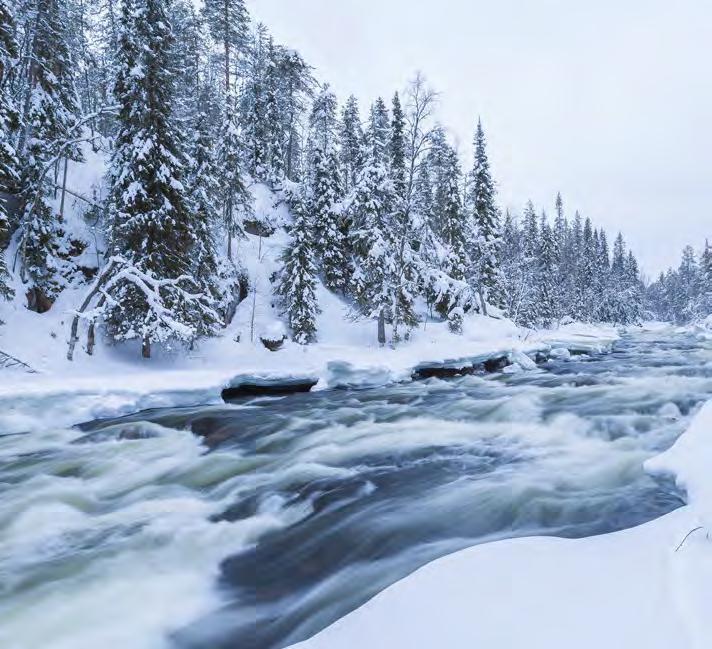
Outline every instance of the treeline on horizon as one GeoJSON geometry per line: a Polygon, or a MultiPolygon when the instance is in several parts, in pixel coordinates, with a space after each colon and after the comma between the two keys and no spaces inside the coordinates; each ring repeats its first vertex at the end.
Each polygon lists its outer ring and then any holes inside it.
{"type": "Polygon", "coordinates": [[[154,343],[180,341],[190,345],[225,328],[252,287],[234,243],[255,226],[250,187],[263,182],[290,208],[289,242],[273,284],[295,341],[306,344],[317,340],[318,282],[344,297],[361,316],[374,319],[379,342],[404,340],[428,316],[445,319],[453,332],[461,332],[465,313],[505,314],[523,326],[547,326],[570,319],[629,324],[643,318],[646,293],[635,258],[619,233],[610,247],[607,233],[579,214],[567,215],[558,195],[552,219],[529,203],[520,216],[499,211],[482,123],[475,122],[473,167],[465,171],[444,127],[434,119],[438,96],[420,74],[387,101],[379,97],[363,114],[353,95],[342,105],[298,52],[275,42],[264,25],[253,25],[242,0],[207,0],[199,11],[190,0],[0,0],[0,193],[0,240],[6,252],[0,264],[0,293],[9,300],[13,293],[12,271],[20,276],[28,308],[45,313],[65,288],[86,283],[86,295],[71,329],[70,358],[84,320],[92,352],[96,324],[114,341],[138,339],[147,358],[154,343]],[[83,196],[66,185],[68,161],[82,162],[90,151],[107,157],[106,196],[83,196]],[[100,233],[95,242],[77,235],[66,207],[71,199],[87,204],[85,219],[100,233]],[[84,252],[96,245],[96,266],[88,268],[84,252]]]}
{"type": "Polygon", "coordinates": [[[712,313],[712,248],[707,240],[699,257],[692,246],[688,245],[683,250],[679,266],[660,273],[656,280],[647,286],[646,297],[646,307],[651,315],[660,319],[682,325],[700,321],[712,313]]]}

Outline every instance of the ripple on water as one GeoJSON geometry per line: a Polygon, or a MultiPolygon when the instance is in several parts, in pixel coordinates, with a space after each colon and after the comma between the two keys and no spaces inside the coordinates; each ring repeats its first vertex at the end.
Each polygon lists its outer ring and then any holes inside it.
{"type": "Polygon", "coordinates": [[[707,344],[681,335],[663,339],[638,334],[624,338],[611,355],[551,359],[543,369],[522,373],[429,380],[377,389],[312,393],[235,405],[154,410],[118,419],[87,423],[76,430],[0,439],[0,645],[76,649],[104,644],[129,647],[280,647],[315,632],[429,560],[468,545],[499,538],[542,533],[573,537],[602,533],[642,523],[678,507],[682,499],[672,484],[655,480],[643,472],[642,461],[674,442],[699,402],[712,396],[712,354],[707,344]]]}

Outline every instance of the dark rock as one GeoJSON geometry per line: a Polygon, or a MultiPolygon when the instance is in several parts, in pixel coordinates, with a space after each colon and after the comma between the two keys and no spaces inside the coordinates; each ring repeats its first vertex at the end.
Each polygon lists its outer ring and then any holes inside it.
{"type": "Polygon", "coordinates": [[[254,219],[244,221],[243,226],[246,233],[256,236],[269,237],[274,234],[275,228],[272,224],[254,219]]]}
{"type": "Polygon", "coordinates": [[[286,336],[281,337],[283,338],[277,340],[273,340],[261,337],[260,336],[260,340],[264,346],[270,351],[275,352],[281,349],[286,339],[286,336]]]}
{"type": "Polygon", "coordinates": [[[477,368],[472,365],[463,367],[429,366],[416,367],[412,375],[414,379],[443,378],[450,378],[473,374],[477,368]]]}
{"type": "Polygon", "coordinates": [[[503,355],[467,365],[454,365],[450,364],[432,365],[421,365],[416,367],[411,376],[415,380],[431,378],[450,378],[475,374],[480,373],[491,373],[499,371],[512,363],[507,356],[503,355]]]}
{"type": "Polygon", "coordinates": [[[318,382],[316,379],[307,379],[279,381],[259,381],[242,383],[235,386],[230,386],[223,389],[221,394],[223,401],[229,401],[248,397],[269,396],[282,396],[292,394],[309,392],[318,382]]]}
{"type": "Polygon", "coordinates": [[[484,368],[486,372],[491,373],[501,370],[507,366],[511,365],[511,362],[507,356],[502,356],[500,357],[492,358],[484,361],[484,368]]]}
{"type": "Polygon", "coordinates": [[[27,304],[27,308],[32,311],[42,314],[50,310],[53,304],[53,302],[42,290],[37,287],[33,287],[26,292],[27,304]]]}

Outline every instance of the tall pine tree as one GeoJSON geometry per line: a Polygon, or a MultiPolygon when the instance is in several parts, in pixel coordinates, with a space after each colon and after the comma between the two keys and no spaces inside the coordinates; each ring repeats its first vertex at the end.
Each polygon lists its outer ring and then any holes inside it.
{"type": "Polygon", "coordinates": [[[17,184],[20,178],[18,157],[14,145],[14,137],[19,127],[19,115],[13,101],[9,85],[9,67],[19,54],[16,38],[16,25],[14,15],[6,0],[0,0],[0,297],[10,298],[13,293],[8,283],[8,273],[5,259],[2,251],[8,240],[11,229],[10,216],[6,208],[6,200],[17,191],[17,184]]]}
{"type": "Polygon", "coordinates": [[[481,120],[478,120],[474,143],[475,149],[475,161],[470,180],[469,207],[474,223],[475,244],[473,254],[476,270],[476,280],[483,295],[483,308],[489,302],[501,308],[504,304],[500,271],[500,258],[501,236],[498,210],[495,204],[495,187],[491,176],[486,147],[486,142],[481,120]]]}
{"type": "Polygon", "coordinates": [[[395,200],[395,190],[384,165],[376,161],[373,154],[360,173],[351,200],[350,209],[353,225],[350,233],[351,245],[356,257],[356,266],[352,281],[353,292],[363,314],[378,321],[378,342],[385,344],[385,323],[392,319],[395,300],[393,288],[396,263],[392,236],[393,232],[392,225],[395,200]]]}
{"type": "Polygon", "coordinates": [[[357,99],[352,95],[348,99],[343,109],[340,130],[340,145],[342,172],[345,193],[348,193],[354,186],[364,161],[364,136],[360,118],[357,99]]]}
{"type": "Polygon", "coordinates": [[[109,231],[113,262],[119,267],[106,289],[109,296],[107,322],[110,333],[115,340],[141,339],[143,357],[150,357],[152,343],[177,339],[189,342],[206,329],[206,323],[217,319],[212,300],[193,279],[192,261],[196,252],[210,242],[199,240],[190,211],[183,180],[185,159],[182,142],[171,119],[174,76],[168,64],[173,38],[165,0],[124,0],[120,46],[121,68],[115,93],[120,103],[120,128],[110,174],[111,188],[111,216],[109,231]]]}
{"type": "Polygon", "coordinates": [[[61,231],[60,218],[54,211],[51,202],[57,186],[50,171],[58,169],[61,159],[82,160],[81,151],[73,142],[80,135],[75,127],[81,113],[74,80],[74,67],[69,46],[69,18],[67,0],[37,0],[30,53],[27,101],[23,117],[24,129],[21,139],[23,213],[22,218],[21,254],[25,273],[29,276],[28,307],[39,312],[48,310],[63,286],[59,256],[61,231]]]}
{"type": "Polygon", "coordinates": [[[316,280],[317,270],[314,254],[314,228],[302,196],[296,195],[291,205],[294,222],[290,229],[290,241],[283,254],[283,266],[277,291],[281,295],[294,341],[300,344],[307,344],[316,341],[316,317],[319,311],[316,295],[316,280]]]}
{"type": "Polygon", "coordinates": [[[343,226],[341,201],[343,194],[336,143],[336,98],[327,86],[315,99],[310,119],[310,143],[311,157],[308,175],[310,186],[308,208],[314,222],[315,248],[321,259],[325,285],[332,290],[345,291],[349,277],[347,241],[343,226]]]}

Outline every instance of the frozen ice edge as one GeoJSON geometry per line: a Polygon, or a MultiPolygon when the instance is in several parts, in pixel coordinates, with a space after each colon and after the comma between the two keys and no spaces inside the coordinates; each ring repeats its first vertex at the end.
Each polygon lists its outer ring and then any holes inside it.
{"type": "Polygon", "coordinates": [[[426,348],[384,349],[375,353],[371,349],[361,354],[357,348],[322,349],[312,355],[303,369],[297,369],[299,360],[292,352],[281,364],[280,352],[252,359],[248,370],[236,373],[227,367],[211,370],[189,368],[118,370],[114,367],[102,367],[94,374],[62,375],[61,371],[21,376],[16,374],[0,377],[0,430],[2,434],[30,431],[48,427],[68,427],[89,420],[121,416],[147,409],[221,404],[223,390],[248,384],[266,386],[307,382],[316,382],[314,390],[345,388],[357,389],[383,386],[414,380],[418,371],[427,368],[471,368],[490,360],[506,357],[510,363],[527,370],[537,367],[532,359],[538,354],[550,355],[553,350],[563,348],[582,353],[606,351],[618,337],[614,329],[593,330],[595,335],[573,333],[562,339],[558,331],[556,339],[527,342],[509,339],[506,343],[482,341],[473,345],[472,354],[438,356],[426,348]]]}

